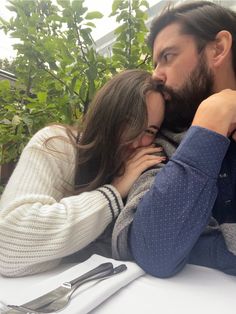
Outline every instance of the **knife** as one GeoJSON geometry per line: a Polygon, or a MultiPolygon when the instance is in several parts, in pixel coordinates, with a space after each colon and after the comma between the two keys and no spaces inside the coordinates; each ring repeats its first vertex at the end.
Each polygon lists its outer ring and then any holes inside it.
{"type": "Polygon", "coordinates": [[[48,305],[57,299],[61,297],[70,289],[76,284],[80,282],[87,281],[88,278],[91,278],[96,279],[96,275],[99,278],[103,277],[101,276],[106,276],[112,273],[113,273],[113,264],[109,262],[110,263],[104,263],[80,276],[68,282],[65,282],[57,288],[29,302],[23,304],[19,306],[13,305],[8,305],[8,307],[12,309],[4,313],[12,314],[21,312],[24,313],[37,313],[37,309],[44,307],[48,305]]]}

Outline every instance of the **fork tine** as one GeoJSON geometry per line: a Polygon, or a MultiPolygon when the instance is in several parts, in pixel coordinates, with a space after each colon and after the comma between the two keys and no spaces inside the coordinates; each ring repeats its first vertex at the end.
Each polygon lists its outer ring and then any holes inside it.
{"type": "Polygon", "coordinates": [[[29,309],[23,306],[14,305],[8,304],[10,305],[6,305],[6,310],[4,312],[0,312],[0,313],[11,314],[21,313],[28,314],[40,314],[40,312],[37,312],[39,311],[29,309]]]}

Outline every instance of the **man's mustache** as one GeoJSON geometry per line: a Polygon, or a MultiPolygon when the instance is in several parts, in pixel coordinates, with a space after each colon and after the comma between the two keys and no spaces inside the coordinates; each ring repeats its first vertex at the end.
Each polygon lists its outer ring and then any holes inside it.
{"type": "Polygon", "coordinates": [[[165,101],[169,101],[174,98],[176,97],[176,93],[173,89],[173,88],[170,87],[162,84],[158,84],[160,85],[157,85],[157,91],[161,93],[165,100],[165,101]]]}

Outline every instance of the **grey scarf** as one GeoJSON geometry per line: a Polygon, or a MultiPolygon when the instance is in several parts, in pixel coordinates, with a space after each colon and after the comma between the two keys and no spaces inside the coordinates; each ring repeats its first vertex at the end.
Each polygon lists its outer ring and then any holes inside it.
{"type": "MultiPolygon", "coordinates": [[[[139,178],[134,184],[131,189],[128,196],[126,205],[117,219],[113,230],[112,239],[112,254],[113,258],[117,259],[128,260],[132,260],[132,256],[128,246],[128,236],[129,228],[133,220],[137,206],[140,201],[144,195],[150,188],[158,172],[165,164],[159,164],[158,166],[143,173],[139,178]]],[[[220,225],[217,222],[212,216],[209,223],[209,224],[204,232],[210,232],[217,229],[221,231],[225,239],[227,247],[232,253],[236,255],[236,223],[230,224],[227,223],[220,225]]],[[[185,132],[176,134],[166,130],[163,130],[156,142],[162,146],[169,159],[172,156],[180,142],[184,138],[185,132]]]]}

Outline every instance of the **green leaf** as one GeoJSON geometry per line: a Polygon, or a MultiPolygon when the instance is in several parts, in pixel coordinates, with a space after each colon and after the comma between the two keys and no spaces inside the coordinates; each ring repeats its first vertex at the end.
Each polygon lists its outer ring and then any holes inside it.
{"type": "Polygon", "coordinates": [[[87,22],[86,24],[85,22],[85,25],[90,26],[94,28],[97,26],[95,24],[91,22],[87,22]]]}
{"type": "Polygon", "coordinates": [[[140,6],[144,6],[148,9],[149,8],[149,4],[148,1],[144,0],[143,0],[140,2],[140,6]]]}
{"type": "Polygon", "coordinates": [[[116,12],[119,8],[121,3],[124,1],[118,0],[114,0],[112,4],[112,13],[116,12]]]}
{"type": "Polygon", "coordinates": [[[22,120],[18,115],[15,115],[12,120],[12,125],[16,126],[20,124],[22,120]]]}
{"type": "Polygon", "coordinates": [[[8,80],[0,80],[0,93],[2,88],[4,90],[6,91],[9,91],[11,86],[10,85],[10,81],[8,80]]]}
{"type": "Polygon", "coordinates": [[[83,103],[85,100],[88,88],[87,80],[85,78],[82,82],[82,84],[79,91],[79,95],[83,103]]]}
{"type": "Polygon", "coordinates": [[[87,45],[91,46],[93,43],[93,41],[90,34],[91,30],[92,29],[87,28],[85,29],[81,29],[81,34],[83,38],[87,45]]]}
{"type": "Polygon", "coordinates": [[[37,97],[39,101],[39,102],[44,103],[46,102],[47,98],[47,92],[39,92],[37,93],[37,97]]]}
{"type": "Polygon", "coordinates": [[[89,20],[94,19],[99,19],[103,17],[103,14],[97,11],[94,11],[87,13],[85,17],[85,19],[89,20]]]}
{"type": "Polygon", "coordinates": [[[9,11],[16,12],[17,12],[16,8],[14,6],[8,5],[6,7],[9,11]]]}
{"type": "Polygon", "coordinates": [[[63,8],[68,8],[70,6],[70,2],[67,0],[57,0],[57,3],[63,8]]]}
{"type": "Polygon", "coordinates": [[[85,0],[73,0],[71,6],[73,10],[74,11],[75,11],[78,16],[83,14],[88,10],[87,7],[83,7],[84,1],[85,0]]]}

